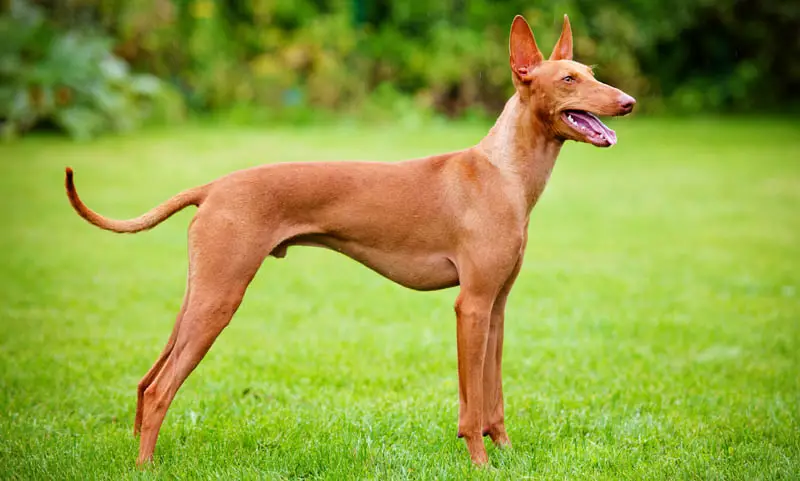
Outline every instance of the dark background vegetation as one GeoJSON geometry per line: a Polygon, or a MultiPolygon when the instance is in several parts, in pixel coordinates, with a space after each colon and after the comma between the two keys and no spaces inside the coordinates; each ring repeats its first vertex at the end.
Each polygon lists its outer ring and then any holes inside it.
{"type": "Polygon", "coordinates": [[[0,117],[4,136],[14,136],[34,128],[54,126],[77,137],[89,137],[104,130],[130,130],[146,120],[177,120],[189,113],[221,113],[241,121],[274,119],[298,121],[348,115],[377,119],[416,114],[456,117],[491,116],[499,110],[511,91],[507,61],[507,33],[514,14],[525,14],[543,51],[549,52],[559,31],[561,15],[568,12],[574,29],[577,60],[598,66],[598,76],[638,97],[645,113],[797,112],[800,80],[800,2],[781,0],[498,0],[34,0],[3,0],[0,21],[0,117]]]}

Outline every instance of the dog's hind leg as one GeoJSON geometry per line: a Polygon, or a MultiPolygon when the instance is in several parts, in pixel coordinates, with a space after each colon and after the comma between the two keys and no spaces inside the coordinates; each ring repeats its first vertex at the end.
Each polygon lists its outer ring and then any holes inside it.
{"type": "Polygon", "coordinates": [[[137,463],[141,464],[151,460],[161,425],[168,409],[178,389],[202,359],[220,333],[228,324],[240,304],[247,287],[258,269],[264,257],[263,243],[254,232],[246,232],[237,225],[221,216],[215,218],[214,214],[209,214],[195,223],[190,231],[190,274],[185,310],[174,333],[174,339],[169,353],[152,381],[143,393],[140,448],[137,463]]]}
{"type": "Polygon", "coordinates": [[[188,279],[191,275],[191,272],[188,273],[186,290],[183,301],[172,331],[166,345],[153,365],[143,377],[140,381],[137,387],[137,404],[134,428],[134,436],[140,435],[142,420],[144,396],[144,391],[148,388],[162,368],[167,358],[173,349],[179,328],[186,309],[190,292],[190,284],[188,279]]]}

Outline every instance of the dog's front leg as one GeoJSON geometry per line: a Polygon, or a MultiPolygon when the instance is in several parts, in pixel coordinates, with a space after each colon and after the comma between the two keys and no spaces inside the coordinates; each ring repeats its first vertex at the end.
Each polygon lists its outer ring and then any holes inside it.
{"type": "Polygon", "coordinates": [[[520,270],[522,261],[522,254],[519,259],[513,271],[498,295],[492,307],[484,368],[483,382],[484,390],[483,417],[483,435],[491,438],[495,445],[502,448],[510,447],[511,443],[506,431],[504,421],[504,406],[502,386],[502,362],[505,310],[507,298],[520,270]]]}
{"type": "Polygon", "coordinates": [[[472,461],[476,464],[486,464],[488,460],[482,434],[483,420],[482,416],[483,400],[483,372],[492,306],[494,301],[494,296],[487,296],[465,290],[463,287],[455,306],[457,317],[457,342],[460,404],[459,411],[458,436],[465,439],[472,461]]]}
{"type": "Polygon", "coordinates": [[[483,421],[482,434],[489,437],[499,448],[510,447],[510,441],[506,432],[504,422],[504,409],[501,373],[504,321],[505,296],[501,296],[496,302],[491,314],[485,361],[484,360],[483,381],[484,392],[483,407],[483,421]]]}

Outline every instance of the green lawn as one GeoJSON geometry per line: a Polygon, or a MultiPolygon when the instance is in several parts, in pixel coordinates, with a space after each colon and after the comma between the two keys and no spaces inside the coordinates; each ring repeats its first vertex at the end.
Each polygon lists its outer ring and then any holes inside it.
{"type": "Polygon", "coordinates": [[[321,249],[293,248],[285,260],[267,259],[237,316],[178,394],[161,431],[155,465],[142,472],[134,467],[138,441],[132,436],[136,385],[165,343],[183,294],[189,209],[150,232],[133,236],[114,235],[90,226],[71,211],[63,191],[63,166],[74,166],[79,193],[90,206],[110,216],[129,217],[140,214],[176,192],[239,168],[275,161],[335,159],[397,160],[466,147],[477,141],[486,129],[466,126],[275,129],[191,126],[81,144],[52,138],[33,138],[0,147],[0,252],[0,478],[41,479],[145,478],[374,479],[798,479],[800,471],[800,125],[787,121],[625,119],[615,122],[621,144],[606,150],[573,144],[566,145],[547,191],[533,213],[525,265],[508,304],[504,369],[508,430],[515,447],[508,451],[489,450],[493,469],[473,469],[462,441],[456,439],[457,391],[453,290],[421,294],[396,286],[349,259],[321,249]]]}

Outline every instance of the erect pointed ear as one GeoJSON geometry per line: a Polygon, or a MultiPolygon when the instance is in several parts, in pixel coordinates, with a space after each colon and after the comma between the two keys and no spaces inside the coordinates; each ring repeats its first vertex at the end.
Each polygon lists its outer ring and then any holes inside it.
{"type": "Polygon", "coordinates": [[[532,32],[527,22],[521,15],[517,15],[514,19],[511,28],[509,45],[510,55],[510,63],[512,71],[523,81],[528,80],[530,72],[540,63],[543,61],[543,56],[537,46],[532,32]]]}
{"type": "Polygon", "coordinates": [[[573,56],[573,46],[571,26],[567,15],[565,13],[561,36],[555,46],[549,60],[572,60],[573,56]]]}
{"type": "Polygon", "coordinates": [[[572,27],[569,26],[569,17],[564,14],[564,25],[561,29],[561,37],[559,37],[555,47],[553,47],[553,53],[550,54],[550,60],[572,60],[572,27]]]}

